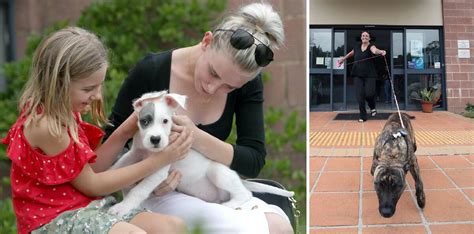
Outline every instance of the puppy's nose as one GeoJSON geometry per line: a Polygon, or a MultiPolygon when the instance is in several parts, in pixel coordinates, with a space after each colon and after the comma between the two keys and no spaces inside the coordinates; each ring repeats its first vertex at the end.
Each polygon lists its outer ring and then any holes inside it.
{"type": "Polygon", "coordinates": [[[150,142],[155,145],[159,144],[159,143],[161,139],[161,137],[159,136],[151,136],[150,138],[150,142]]]}
{"type": "Polygon", "coordinates": [[[383,207],[379,209],[380,213],[383,217],[388,218],[392,217],[394,213],[394,210],[388,207],[383,207]]]}

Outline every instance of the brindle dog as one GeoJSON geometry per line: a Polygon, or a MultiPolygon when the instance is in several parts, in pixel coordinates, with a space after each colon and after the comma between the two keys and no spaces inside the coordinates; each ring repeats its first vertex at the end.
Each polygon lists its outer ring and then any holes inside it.
{"type": "Polygon", "coordinates": [[[402,113],[403,123],[406,129],[403,129],[397,112],[390,116],[376,142],[374,152],[373,161],[371,169],[371,173],[374,177],[374,184],[379,202],[379,213],[384,217],[389,218],[395,213],[396,205],[404,190],[406,185],[405,176],[409,170],[413,177],[415,182],[417,202],[420,208],[424,208],[425,204],[425,195],[423,189],[423,184],[421,179],[420,172],[415,153],[417,147],[414,132],[410,122],[410,118],[407,114],[402,113]]]}

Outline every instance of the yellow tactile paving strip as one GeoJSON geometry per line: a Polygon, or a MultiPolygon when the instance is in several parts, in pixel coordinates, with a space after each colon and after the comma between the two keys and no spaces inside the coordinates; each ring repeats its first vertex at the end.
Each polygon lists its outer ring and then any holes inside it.
{"type": "MultiPolygon", "coordinates": [[[[373,146],[376,138],[380,132],[312,132],[310,135],[310,145],[313,147],[353,147],[357,146],[362,147],[373,146]]],[[[474,131],[418,131],[415,133],[417,145],[474,145],[474,131]]]]}

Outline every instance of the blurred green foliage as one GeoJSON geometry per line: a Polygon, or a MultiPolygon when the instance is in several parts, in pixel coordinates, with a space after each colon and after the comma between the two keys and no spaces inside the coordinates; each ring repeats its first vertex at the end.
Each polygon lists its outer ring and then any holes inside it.
{"type": "Polygon", "coordinates": [[[470,103],[467,103],[465,108],[465,112],[463,114],[465,117],[470,118],[474,118],[474,105],[470,103]]]}
{"type": "MultiPolygon", "coordinates": [[[[109,57],[110,63],[106,80],[104,86],[104,97],[106,105],[106,113],[109,113],[121,85],[128,72],[135,64],[141,58],[150,52],[156,52],[195,44],[199,42],[205,31],[210,30],[226,6],[226,1],[214,0],[201,1],[197,0],[142,0],[138,3],[130,4],[129,0],[105,0],[95,1],[83,11],[76,25],[97,34],[109,50],[109,57]]],[[[286,112],[278,108],[268,108],[266,112],[265,122],[268,151],[267,163],[261,175],[262,178],[271,178],[277,180],[295,192],[300,207],[305,207],[305,181],[304,168],[295,168],[288,156],[296,156],[305,157],[305,125],[304,116],[300,117],[296,112],[286,112]]],[[[43,37],[68,25],[68,22],[59,22],[46,29],[40,34],[33,34],[28,39],[26,54],[22,59],[6,64],[0,71],[4,73],[7,79],[7,88],[5,92],[0,94],[0,108],[3,112],[0,116],[0,138],[4,137],[11,126],[16,120],[18,114],[17,102],[23,86],[28,78],[33,53],[43,37]]],[[[10,199],[0,200],[0,233],[16,233],[15,220],[10,199]]],[[[5,154],[5,146],[0,143],[0,161],[8,160],[5,154]]],[[[272,82],[268,75],[264,75],[264,81],[272,82]]],[[[299,222],[306,220],[303,214],[299,222]]],[[[4,178],[6,184],[8,179],[4,178]]]]}

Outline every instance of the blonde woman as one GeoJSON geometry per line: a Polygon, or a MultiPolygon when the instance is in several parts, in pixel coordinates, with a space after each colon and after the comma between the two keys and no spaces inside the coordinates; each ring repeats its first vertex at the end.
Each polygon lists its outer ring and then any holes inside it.
{"type": "Polygon", "coordinates": [[[20,116],[2,141],[8,145],[7,154],[12,161],[11,172],[11,182],[13,203],[17,221],[18,233],[126,233],[133,232],[170,233],[183,232],[185,228],[184,223],[178,218],[136,210],[124,218],[116,217],[107,213],[107,209],[114,203],[113,197],[102,197],[139,181],[164,165],[180,159],[186,154],[192,143],[192,138],[189,134],[189,130],[185,129],[167,149],[137,164],[115,170],[103,171],[100,166],[108,167],[129,138],[133,136],[137,129],[136,124],[137,117],[134,113],[122,124],[116,130],[103,145],[98,146],[101,138],[104,134],[101,129],[81,120],[81,112],[89,111],[97,123],[103,123],[105,119],[102,110],[102,100],[101,89],[108,65],[106,50],[96,36],[81,28],[71,27],[56,32],[44,39],[35,51],[31,75],[19,102],[20,116]]]}
{"type": "MultiPolygon", "coordinates": [[[[284,40],[284,31],[280,17],[269,4],[253,3],[242,7],[234,14],[226,16],[213,30],[205,33],[200,43],[193,46],[171,50],[156,54],[152,53],[143,58],[132,70],[122,86],[109,120],[118,127],[132,112],[132,100],[147,92],[166,90],[188,96],[187,110],[181,110],[173,120],[178,126],[190,129],[194,136],[194,142],[192,147],[211,159],[228,166],[244,177],[256,177],[264,165],[266,153],[263,114],[263,85],[260,71],[273,61],[273,51],[282,45],[284,40]],[[233,118],[237,126],[237,141],[234,146],[225,142],[231,131],[233,118]]],[[[198,223],[205,233],[292,233],[292,228],[288,219],[280,208],[267,204],[255,197],[241,210],[236,211],[218,204],[208,203],[190,196],[174,191],[180,179],[180,172],[175,171],[169,174],[168,180],[156,188],[156,195],[144,202],[145,207],[153,211],[180,217],[191,227],[198,223]]],[[[110,135],[115,129],[111,127],[105,130],[110,135]]]]}

